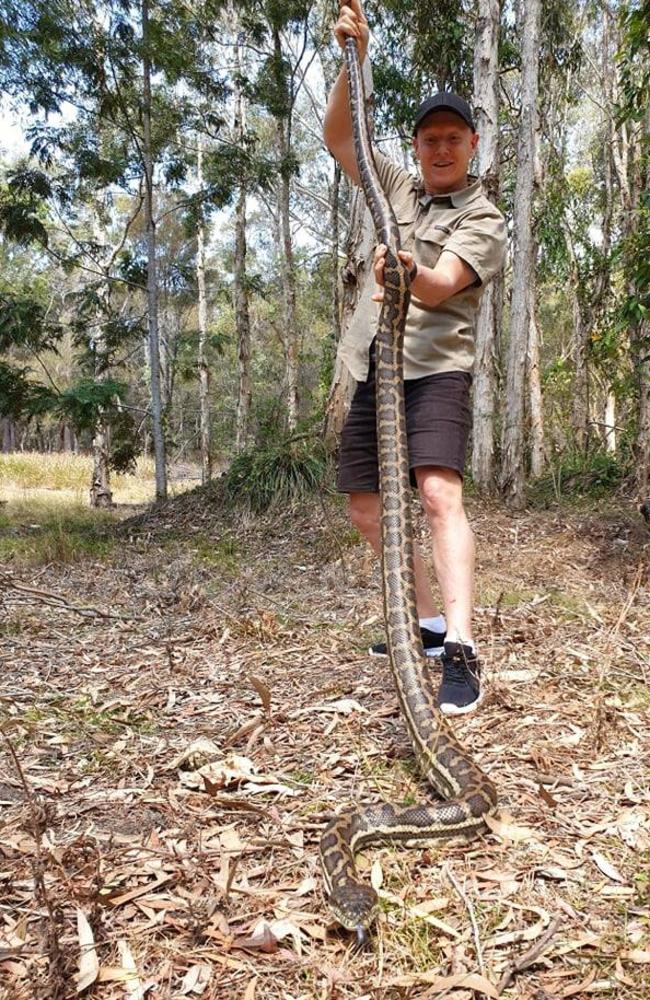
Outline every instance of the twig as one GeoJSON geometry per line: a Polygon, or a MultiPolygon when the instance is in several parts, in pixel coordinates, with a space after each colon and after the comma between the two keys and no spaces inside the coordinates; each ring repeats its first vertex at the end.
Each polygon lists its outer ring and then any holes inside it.
{"type": "Polygon", "coordinates": [[[644,564],[643,559],[640,559],[637,568],[637,572],[632,586],[625,601],[618,619],[611,631],[611,636],[616,636],[625,620],[639,589],[642,577],[644,564]]]}
{"type": "Polygon", "coordinates": [[[552,920],[548,927],[536,943],[518,959],[514,961],[504,973],[497,986],[497,993],[500,995],[509,985],[517,973],[523,971],[535,963],[559,928],[561,921],[560,917],[556,916],[552,920]]]}
{"type": "Polygon", "coordinates": [[[66,979],[63,958],[59,940],[56,916],[45,885],[43,856],[41,852],[41,829],[34,797],[12,742],[4,729],[0,729],[3,738],[13,762],[23,788],[30,815],[32,834],[35,846],[35,858],[33,862],[34,882],[37,899],[39,896],[46,909],[48,917],[48,931],[47,935],[51,993],[52,1000],[63,1000],[66,991],[65,984],[66,979]]]}
{"type": "Polygon", "coordinates": [[[134,616],[121,615],[103,611],[91,606],[79,606],[71,604],[62,596],[53,592],[32,588],[15,581],[7,574],[0,572],[0,582],[10,589],[33,596],[38,600],[50,606],[62,607],[82,615],[92,614],[103,618],[132,621],[138,619],[134,616]],[[57,602],[53,606],[52,601],[57,602]]]}
{"type": "Polygon", "coordinates": [[[461,887],[448,865],[444,865],[443,873],[448,878],[457,894],[466,907],[471,923],[478,965],[481,975],[485,975],[485,970],[479,932],[473,907],[471,902],[461,887]]]}

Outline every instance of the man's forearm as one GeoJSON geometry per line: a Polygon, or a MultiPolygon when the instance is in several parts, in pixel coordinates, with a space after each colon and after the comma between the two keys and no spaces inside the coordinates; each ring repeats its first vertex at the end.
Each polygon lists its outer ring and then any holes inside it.
{"type": "Polygon", "coordinates": [[[347,72],[344,65],[333,86],[329,96],[326,108],[323,127],[323,135],[325,143],[332,153],[336,155],[335,150],[338,145],[350,143],[353,135],[348,93],[347,72]]]}
{"type": "Polygon", "coordinates": [[[416,276],[411,283],[411,295],[430,308],[435,308],[455,294],[474,283],[476,276],[469,266],[453,254],[447,254],[451,259],[438,262],[434,268],[419,265],[416,276]]]}

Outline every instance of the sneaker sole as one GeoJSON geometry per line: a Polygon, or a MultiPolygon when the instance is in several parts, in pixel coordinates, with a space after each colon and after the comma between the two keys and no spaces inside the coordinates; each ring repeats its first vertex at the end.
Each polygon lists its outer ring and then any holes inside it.
{"type": "Polygon", "coordinates": [[[483,692],[481,691],[475,701],[465,706],[457,706],[452,703],[444,703],[439,706],[439,710],[445,715],[461,715],[470,713],[476,709],[483,699],[483,692]]]}
{"type": "MultiPolygon", "coordinates": [[[[440,658],[444,652],[444,647],[432,647],[424,650],[425,656],[429,658],[440,658]]],[[[388,658],[388,653],[378,652],[371,647],[368,650],[368,655],[381,658],[388,658]]]]}

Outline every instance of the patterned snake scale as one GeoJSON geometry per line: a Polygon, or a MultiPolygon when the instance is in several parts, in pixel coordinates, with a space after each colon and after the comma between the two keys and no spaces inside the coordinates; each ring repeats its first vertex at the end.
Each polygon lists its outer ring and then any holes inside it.
{"type": "Polygon", "coordinates": [[[347,38],[345,51],[356,153],[363,188],[380,242],[388,246],[385,270],[385,290],[376,339],[377,426],[381,508],[383,602],[390,663],[399,703],[421,772],[442,801],[405,807],[383,802],[366,808],[344,810],[329,823],[320,840],[320,855],[329,906],[343,927],[356,931],[359,945],[368,941],[367,929],[377,916],[378,898],[374,890],[359,880],[355,865],[355,851],[368,845],[398,841],[409,846],[439,838],[458,836],[470,837],[485,828],[485,817],[496,810],[496,788],[463,748],[436,706],[436,694],[425,661],[420,635],[415,592],[408,457],[404,407],[402,351],[405,321],[410,298],[408,273],[396,255],[400,245],[396,218],[382,189],[372,155],[368,126],[365,115],[363,84],[355,39],[347,38]]]}

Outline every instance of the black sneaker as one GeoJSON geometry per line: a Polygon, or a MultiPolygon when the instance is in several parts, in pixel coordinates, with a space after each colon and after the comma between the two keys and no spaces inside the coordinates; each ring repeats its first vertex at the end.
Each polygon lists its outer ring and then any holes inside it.
{"type": "MultiPolygon", "coordinates": [[[[444,651],[444,646],[445,632],[434,632],[421,626],[421,636],[424,649],[425,655],[429,657],[441,657],[444,651]]],[[[375,656],[386,657],[388,653],[386,642],[381,642],[373,645],[369,648],[369,654],[375,656]]]]}
{"type": "Polygon", "coordinates": [[[442,680],[438,695],[438,706],[443,714],[454,715],[463,714],[473,711],[481,701],[480,680],[480,665],[476,655],[469,646],[454,642],[445,642],[442,658],[442,680]]]}

